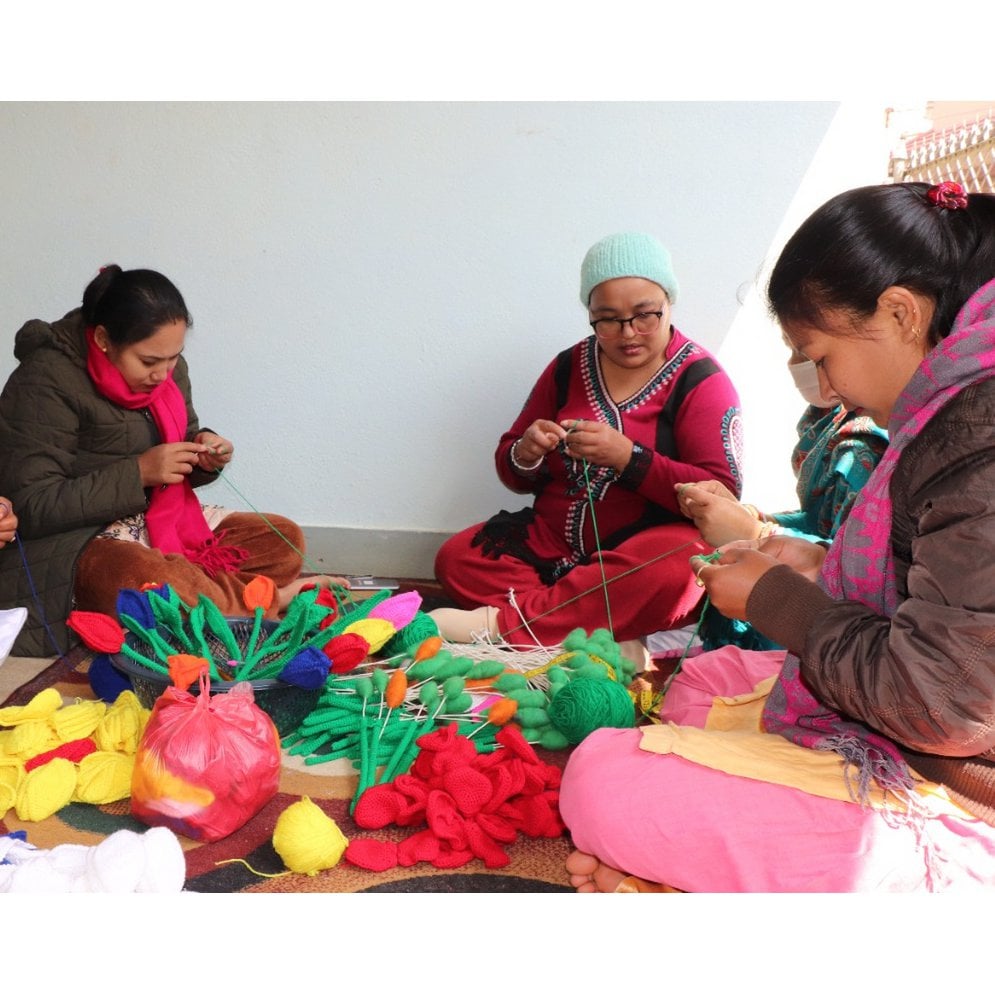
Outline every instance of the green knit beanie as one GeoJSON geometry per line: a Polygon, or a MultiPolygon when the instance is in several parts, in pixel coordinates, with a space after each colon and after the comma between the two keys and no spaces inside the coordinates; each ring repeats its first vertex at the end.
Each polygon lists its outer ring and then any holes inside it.
{"type": "Polygon", "coordinates": [[[640,233],[618,233],[601,239],[588,250],[581,267],[580,300],[585,307],[589,306],[591,291],[601,283],[611,279],[623,277],[638,277],[652,281],[664,289],[671,304],[676,302],[678,287],[669,252],[654,236],[640,233]]]}

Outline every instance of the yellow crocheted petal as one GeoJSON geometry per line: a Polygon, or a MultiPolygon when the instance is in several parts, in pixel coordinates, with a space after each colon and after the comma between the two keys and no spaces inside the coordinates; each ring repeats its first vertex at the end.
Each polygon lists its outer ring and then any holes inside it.
{"type": "Polygon", "coordinates": [[[25,775],[25,770],[24,763],[18,758],[12,758],[0,757],[0,786],[5,786],[11,789],[16,793],[25,775]]]}
{"type": "Polygon", "coordinates": [[[105,702],[87,700],[68,705],[57,711],[51,718],[52,724],[61,740],[67,742],[89,737],[94,731],[106,712],[107,706],[105,702]]]}
{"type": "Polygon", "coordinates": [[[56,689],[50,687],[38,693],[28,704],[21,706],[10,706],[0,710],[0,726],[14,726],[34,720],[47,718],[56,712],[62,705],[62,696],[56,689]]]}
{"type": "Polygon", "coordinates": [[[16,787],[6,784],[0,781],[0,819],[4,818],[9,810],[14,806],[17,796],[17,791],[16,787]]]}
{"type": "Polygon", "coordinates": [[[369,643],[370,648],[369,652],[374,653],[385,645],[397,632],[393,624],[386,620],[375,618],[364,618],[350,624],[343,631],[347,633],[357,633],[369,643]]]}
{"type": "Polygon", "coordinates": [[[75,765],[67,759],[58,757],[28,772],[19,789],[15,807],[18,818],[24,821],[42,821],[61,809],[71,801],[77,782],[77,773],[75,765]]]}
{"type": "Polygon", "coordinates": [[[123,691],[98,724],[93,737],[99,750],[134,754],[152,711],[142,707],[133,691],[123,691]]]}
{"type": "Polygon", "coordinates": [[[134,756],[105,751],[96,751],[83,758],[78,765],[78,777],[73,800],[96,805],[104,804],[130,797],[132,776],[134,768],[134,756]]]}
{"type": "Polygon", "coordinates": [[[19,757],[26,760],[39,754],[54,749],[63,743],[50,725],[50,720],[46,718],[32,721],[21,724],[12,729],[6,743],[7,755],[19,757]]]}

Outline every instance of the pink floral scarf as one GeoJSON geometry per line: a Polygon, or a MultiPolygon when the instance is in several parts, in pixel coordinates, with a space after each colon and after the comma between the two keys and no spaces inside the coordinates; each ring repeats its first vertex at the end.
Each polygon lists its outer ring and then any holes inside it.
{"type": "MultiPolygon", "coordinates": [[[[892,509],[890,491],[891,478],[906,446],[920,433],[933,416],[965,387],[995,375],[995,279],[977,290],[958,314],[950,334],[928,353],[897,401],[889,425],[889,445],[879,465],[861,491],[847,519],[828,552],[820,576],[820,586],[835,599],[856,601],[890,618],[898,606],[891,540],[892,509]]],[[[789,653],[763,713],[763,728],[809,748],[834,750],[849,762],[851,775],[856,771],[855,797],[864,801],[871,777],[885,790],[908,791],[914,783],[909,769],[895,744],[859,721],[851,720],[820,703],[801,678],[798,656],[789,653]]]]}

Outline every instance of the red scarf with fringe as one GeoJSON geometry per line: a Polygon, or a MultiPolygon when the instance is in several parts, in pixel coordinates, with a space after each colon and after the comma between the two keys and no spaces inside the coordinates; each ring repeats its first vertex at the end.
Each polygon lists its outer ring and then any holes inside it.
{"type": "MultiPolygon", "coordinates": [[[[153,487],[145,519],[152,546],[165,554],[179,554],[201,567],[209,577],[236,571],[249,555],[246,549],[218,544],[224,533],[214,534],[208,525],[189,479],[184,478],[180,483],[153,487]]],[[[96,344],[92,328],[87,328],[87,370],[98,392],[111,402],[127,410],[148,409],[163,444],[185,441],[188,421],[185,400],[170,371],[166,379],[150,392],[137,393],[131,390],[119,371],[96,344]]]]}

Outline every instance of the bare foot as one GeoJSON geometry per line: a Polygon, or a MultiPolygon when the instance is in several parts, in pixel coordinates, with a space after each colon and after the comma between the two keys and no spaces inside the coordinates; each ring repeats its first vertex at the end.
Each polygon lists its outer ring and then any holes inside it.
{"type": "Polygon", "coordinates": [[[326,575],[301,576],[277,591],[279,608],[281,612],[285,611],[292,599],[303,590],[313,587],[339,587],[347,589],[351,586],[346,578],[326,575]]]}
{"type": "Polygon", "coordinates": [[[567,858],[565,863],[571,885],[578,893],[614,892],[617,886],[626,876],[623,872],[600,862],[595,856],[574,849],[567,858]]]}
{"type": "Polygon", "coordinates": [[[565,864],[571,886],[579,893],[654,892],[677,892],[670,886],[642,880],[599,861],[595,856],[575,849],[568,855],[565,864]]]}
{"type": "Polygon", "coordinates": [[[497,628],[497,609],[489,606],[484,606],[469,610],[449,608],[438,608],[428,613],[436,624],[443,639],[449,642],[462,643],[470,643],[480,641],[488,636],[492,639],[501,639],[500,634],[497,628]]]}

